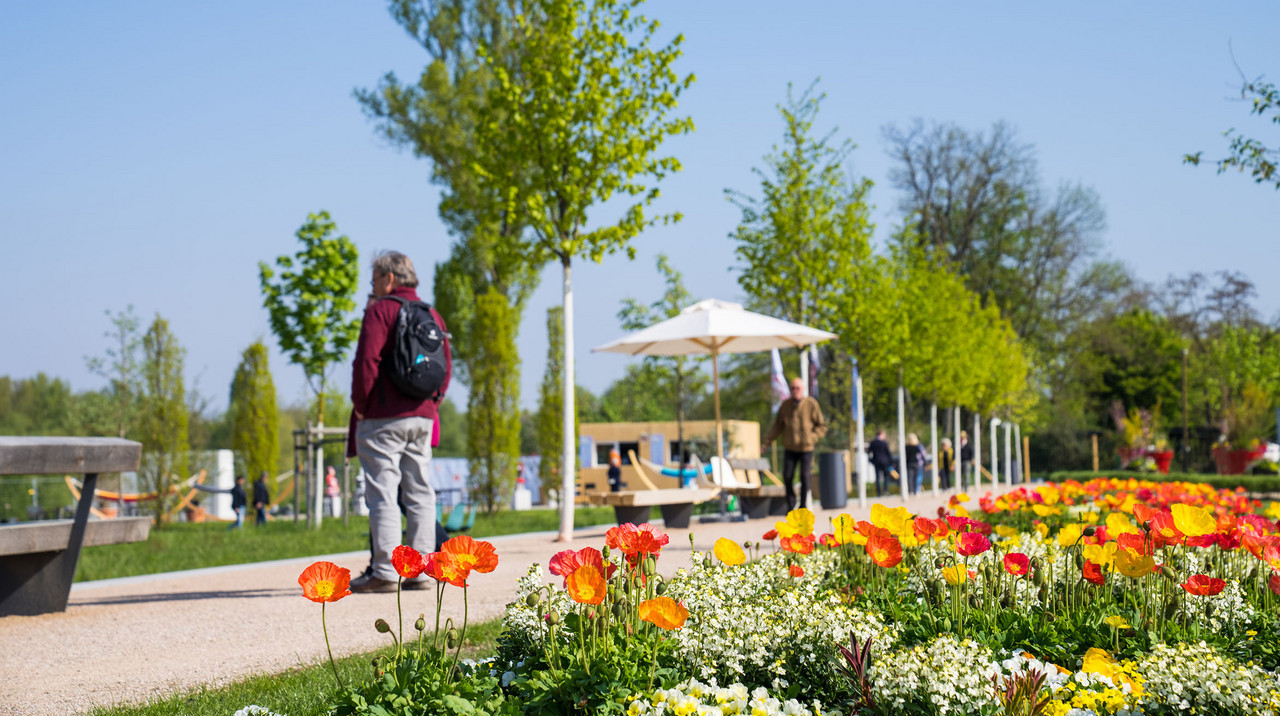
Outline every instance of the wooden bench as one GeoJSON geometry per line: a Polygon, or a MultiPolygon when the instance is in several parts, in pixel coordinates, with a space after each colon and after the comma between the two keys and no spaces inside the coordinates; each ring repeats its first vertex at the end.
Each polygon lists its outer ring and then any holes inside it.
{"type": "MultiPolygon", "coordinates": [[[[785,488],[779,484],[766,484],[762,484],[745,487],[739,486],[725,489],[738,497],[742,513],[749,519],[761,519],[773,515],[785,515],[786,509],[785,488]]],[[[768,460],[763,458],[728,458],[727,461],[733,470],[753,471],[776,480],[771,472],[771,466],[768,460]]]]}
{"type": "Polygon", "coordinates": [[[587,493],[592,504],[613,506],[618,524],[631,523],[636,525],[648,522],[652,506],[659,506],[666,528],[688,528],[692,517],[694,505],[713,499],[717,494],[717,490],[704,488],[694,489],[675,488],[628,491],[587,493]]]}
{"type": "Polygon", "coordinates": [[[146,540],[151,522],[147,517],[118,520],[89,522],[90,512],[99,474],[138,470],[142,446],[136,442],[111,438],[27,437],[0,437],[0,475],[84,474],[84,482],[74,519],[0,526],[0,615],[32,615],[65,611],[80,552],[82,546],[146,540]]]}

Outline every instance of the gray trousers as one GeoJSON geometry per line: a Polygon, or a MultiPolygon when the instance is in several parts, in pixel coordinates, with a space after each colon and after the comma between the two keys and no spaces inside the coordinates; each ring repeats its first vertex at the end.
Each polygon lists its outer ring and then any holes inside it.
{"type": "Polygon", "coordinates": [[[431,457],[432,420],[423,417],[361,419],[357,426],[356,441],[360,463],[367,476],[365,483],[365,501],[369,510],[373,575],[381,579],[394,581],[398,578],[391,561],[392,552],[401,540],[401,512],[397,497],[402,501],[407,520],[407,544],[424,555],[435,551],[436,496],[430,482],[428,467],[431,457]]]}

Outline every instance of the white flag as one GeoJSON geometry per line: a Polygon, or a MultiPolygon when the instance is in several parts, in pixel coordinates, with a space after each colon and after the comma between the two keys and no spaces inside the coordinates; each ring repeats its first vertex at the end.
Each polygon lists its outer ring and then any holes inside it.
{"type": "Polygon", "coordinates": [[[781,356],[777,348],[771,349],[772,371],[771,385],[774,396],[774,410],[776,411],[782,402],[790,397],[789,389],[783,371],[781,356]]]}

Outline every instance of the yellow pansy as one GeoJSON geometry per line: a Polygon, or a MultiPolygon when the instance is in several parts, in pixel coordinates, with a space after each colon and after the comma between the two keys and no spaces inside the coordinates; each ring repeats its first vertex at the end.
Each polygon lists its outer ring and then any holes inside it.
{"type": "Polygon", "coordinates": [[[805,507],[790,511],[787,515],[785,520],[774,523],[780,537],[804,536],[812,534],[816,519],[814,513],[805,507]]]}
{"type": "Polygon", "coordinates": [[[1171,510],[1175,525],[1183,534],[1189,537],[1199,537],[1216,531],[1216,520],[1207,510],[1180,503],[1172,505],[1171,510]]]}
{"type": "Polygon", "coordinates": [[[1062,527],[1059,531],[1057,537],[1059,546],[1064,547],[1070,547],[1075,545],[1081,537],[1083,533],[1083,527],[1077,524],[1069,524],[1062,527]]]}

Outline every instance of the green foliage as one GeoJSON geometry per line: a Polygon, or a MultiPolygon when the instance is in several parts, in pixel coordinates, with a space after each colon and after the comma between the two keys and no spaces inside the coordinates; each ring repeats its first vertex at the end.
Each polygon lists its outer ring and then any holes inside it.
{"type": "Polygon", "coordinates": [[[1170,413],[1179,403],[1180,395],[1182,339],[1167,319],[1143,308],[1133,308],[1123,313],[1104,317],[1087,325],[1073,338],[1076,370],[1086,399],[1087,410],[1101,421],[1114,402],[1118,401],[1126,406],[1149,409],[1162,408],[1170,413]]]}
{"type": "Polygon", "coordinates": [[[86,357],[86,363],[90,371],[108,380],[108,393],[112,399],[103,406],[105,410],[103,417],[111,420],[115,427],[114,434],[121,438],[126,437],[138,418],[141,372],[137,354],[141,341],[139,331],[140,323],[131,305],[123,312],[105,312],[112,324],[112,330],[103,335],[112,341],[104,357],[86,357]]]}
{"type": "Polygon", "coordinates": [[[342,361],[359,335],[359,320],[347,317],[355,308],[354,296],[359,278],[358,254],[354,244],[344,235],[332,237],[337,227],[326,210],[310,215],[295,234],[302,246],[293,256],[281,255],[275,261],[279,274],[264,262],[259,262],[259,280],[272,331],[291,362],[302,367],[309,385],[321,400],[320,411],[323,415],[323,391],[328,372],[333,364],[342,361]]]}
{"type": "Polygon", "coordinates": [[[1263,327],[1224,326],[1215,340],[1209,344],[1204,360],[1210,390],[1219,398],[1223,417],[1224,431],[1233,445],[1244,446],[1253,441],[1268,439],[1273,434],[1273,408],[1280,403],[1280,331],[1263,327]]]}
{"type": "Polygon", "coordinates": [[[276,405],[276,392],[268,364],[267,347],[259,339],[246,348],[232,382],[229,407],[232,427],[232,449],[238,452],[244,461],[246,476],[254,480],[263,472],[274,476],[279,454],[279,423],[276,405]]]}
{"type": "MultiPolygon", "coordinates": [[[[543,378],[540,387],[539,401],[536,416],[538,453],[543,457],[539,469],[544,502],[547,496],[546,491],[559,486],[559,463],[557,459],[563,440],[563,425],[562,421],[564,368],[563,363],[563,308],[553,307],[547,310],[548,349],[543,378]]],[[[575,436],[577,431],[577,422],[580,412],[575,412],[575,436]]]]}
{"type": "Polygon", "coordinates": [[[505,697],[498,678],[489,675],[486,666],[467,670],[459,679],[446,679],[447,670],[453,668],[452,659],[443,664],[439,653],[428,650],[424,654],[407,656],[398,662],[391,660],[391,668],[380,670],[381,675],[350,689],[339,692],[331,713],[341,716],[356,714],[372,714],[376,716],[389,716],[393,714],[468,714],[476,716],[491,716],[522,713],[519,701],[505,697]]]}
{"type": "MultiPolygon", "coordinates": [[[[1222,133],[1229,139],[1228,156],[1216,161],[1217,172],[1221,174],[1233,168],[1242,173],[1247,171],[1257,184],[1272,183],[1280,190],[1280,175],[1277,171],[1277,161],[1280,156],[1280,146],[1269,147],[1263,141],[1249,137],[1234,128],[1222,133]]],[[[1280,90],[1273,84],[1259,78],[1252,81],[1245,81],[1241,88],[1241,99],[1250,102],[1250,114],[1260,118],[1269,118],[1272,124],[1280,125],[1280,90]]],[[[1184,162],[1194,165],[1200,164],[1203,151],[1184,155],[1184,162]]]]}
{"type": "Polygon", "coordinates": [[[158,315],[142,338],[142,408],[138,431],[145,455],[138,474],[144,491],[159,491],[159,497],[151,503],[158,526],[168,521],[167,512],[174,499],[169,487],[188,476],[188,416],[183,376],[185,352],[169,328],[168,322],[158,315]]]}
{"type": "Polygon", "coordinates": [[[510,369],[519,364],[515,341],[516,322],[506,299],[491,286],[476,302],[476,317],[483,330],[474,333],[473,359],[467,418],[467,453],[471,478],[470,488],[491,513],[507,503],[516,477],[520,440],[518,372],[510,369]]]}
{"type": "Polygon", "coordinates": [[[438,418],[440,422],[440,441],[438,446],[432,450],[433,456],[442,457],[465,457],[467,448],[467,419],[465,413],[460,412],[452,400],[446,397],[438,405],[438,418]]]}

